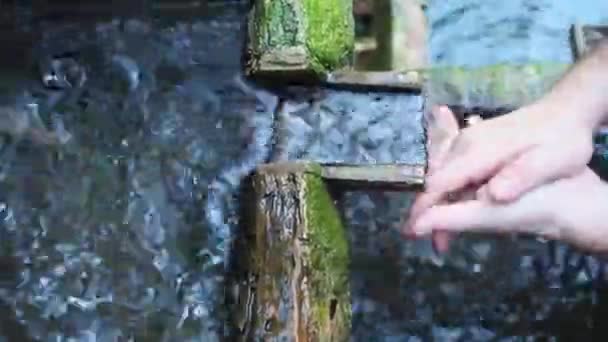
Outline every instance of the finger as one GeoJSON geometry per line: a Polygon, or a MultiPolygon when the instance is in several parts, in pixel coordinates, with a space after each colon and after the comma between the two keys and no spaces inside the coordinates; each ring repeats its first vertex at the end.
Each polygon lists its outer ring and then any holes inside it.
{"type": "Polygon", "coordinates": [[[556,150],[549,150],[546,148],[536,148],[523,153],[514,161],[508,165],[489,181],[488,186],[489,194],[495,201],[502,202],[511,202],[517,200],[521,195],[534,189],[541,185],[551,182],[557,179],[570,176],[580,171],[585,166],[573,165],[564,165],[564,156],[569,156],[568,152],[562,149],[556,150]]]}
{"type": "MultiPolygon", "coordinates": [[[[442,197],[444,193],[452,192],[456,192],[471,184],[479,184],[484,182],[499,170],[506,163],[516,157],[519,151],[515,150],[502,151],[498,151],[487,148],[473,147],[468,148],[462,148],[462,152],[452,152],[450,156],[446,159],[440,169],[428,176],[426,183],[427,192],[437,193],[436,197],[442,197]]],[[[459,143],[457,140],[452,147],[456,147],[459,143]]]]}
{"type": "Polygon", "coordinates": [[[450,149],[452,143],[459,133],[458,123],[452,111],[446,106],[435,106],[427,115],[427,140],[428,162],[428,172],[431,173],[440,165],[450,149]]]}
{"type": "Polygon", "coordinates": [[[461,191],[449,194],[435,193],[424,193],[418,194],[410,210],[408,219],[403,229],[406,234],[412,235],[411,231],[413,223],[417,220],[420,215],[433,206],[449,199],[449,201],[463,201],[476,199],[476,193],[477,185],[471,185],[461,190],[461,191]]]}
{"type": "Polygon", "coordinates": [[[449,248],[450,240],[451,242],[452,237],[450,233],[446,231],[434,231],[432,234],[432,241],[434,250],[438,253],[444,253],[448,252],[449,248]]]}
{"type": "Polygon", "coordinates": [[[416,199],[413,204],[410,210],[409,216],[410,222],[417,219],[419,215],[429,208],[436,204],[442,202],[443,198],[442,194],[436,193],[422,193],[417,195],[416,199]]]}
{"type": "MultiPolygon", "coordinates": [[[[446,231],[439,230],[435,230],[432,234],[432,239],[434,250],[438,253],[444,253],[448,252],[450,243],[453,233],[446,231]]],[[[474,187],[467,188],[460,192],[454,195],[454,198],[451,200],[457,201],[476,200],[476,187],[472,186],[474,187]]],[[[413,236],[416,236],[414,232],[409,233],[413,236]]]]}
{"type": "MultiPolygon", "coordinates": [[[[443,162],[451,147],[452,143],[459,133],[459,129],[458,122],[453,112],[446,106],[434,106],[431,111],[426,114],[428,123],[427,132],[428,169],[427,174],[434,172],[443,162]]],[[[426,192],[417,197],[410,211],[410,220],[416,217],[427,208],[437,203],[443,198],[443,194],[435,194],[426,192]]]]}
{"type": "Polygon", "coordinates": [[[429,209],[416,220],[412,227],[412,232],[418,236],[428,235],[435,230],[440,230],[448,232],[477,231],[478,232],[497,232],[500,226],[508,226],[513,220],[517,213],[511,206],[497,206],[490,203],[473,200],[446,205],[436,206],[429,209]]]}
{"type": "Polygon", "coordinates": [[[479,200],[480,201],[491,201],[493,200],[490,194],[488,185],[486,184],[477,189],[477,190],[475,194],[475,199],[479,200]]]}

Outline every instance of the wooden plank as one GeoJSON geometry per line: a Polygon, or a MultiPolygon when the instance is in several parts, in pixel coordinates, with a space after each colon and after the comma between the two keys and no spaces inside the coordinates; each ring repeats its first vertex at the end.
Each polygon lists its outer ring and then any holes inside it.
{"type": "Polygon", "coordinates": [[[398,71],[366,71],[344,70],[340,70],[328,74],[324,82],[328,85],[333,86],[356,87],[381,88],[393,88],[408,91],[419,92],[423,87],[423,79],[420,73],[416,71],[396,72],[398,71]]]}
{"type": "Polygon", "coordinates": [[[245,274],[229,294],[230,318],[229,340],[240,341],[349,341],[351,314],[349,282],[349,252],[347,235],[333,199],[320,175],[322,171],[319,166],[311,163],[295,163],[279,163],[260,166],[252,177],[251,198],[246,201],[250,218],[238,243],[239,274],[245,274]]]}
{"type": "Polygon", "coordinates": [[[251,76],[277,78],[288,82],[315,80],[331,71],[342,68],[351,64],[354,47],[354,21],[352,0],[261,0],[254,3],[249,20],[248,60],[246,70],[251,76]]]}
{"type": "Polygon", "coordinates": [[[407,190],[420,190],[424,187],[425,165],[393,164],[359,165],[333,164],[323,164],[321,175],[326,181],[340,185],[342,189],[349,190],[356,190],[360,189],[371,190],[375,189],[400,191],[407,190]]]}

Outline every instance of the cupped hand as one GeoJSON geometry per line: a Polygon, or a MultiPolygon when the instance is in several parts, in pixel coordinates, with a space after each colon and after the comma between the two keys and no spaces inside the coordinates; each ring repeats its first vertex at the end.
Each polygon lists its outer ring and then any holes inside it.
{"type": "Polygon", "coordinates": [[[499,203],[488,198],[488,188],[484,186],[477,191],[475,198],[454,203],[434,206],[422,213],[411,227],[411,234],[417,236],[426,236],[437,230],[445,233],[472,232],[503,233],[526,233],[571,243],[589,251],[608,252],[608,186],[594,173],[586,167],[582,172],[576,175],[561,179],[534,189],[511,203],[499,203]]]}

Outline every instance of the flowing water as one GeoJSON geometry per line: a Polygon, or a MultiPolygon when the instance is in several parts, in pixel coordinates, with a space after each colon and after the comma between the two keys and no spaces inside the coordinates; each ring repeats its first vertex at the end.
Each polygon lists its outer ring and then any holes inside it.
{"type": "MultiPolygon", "coordinates": [[[[88,70],[86,86],[77,103],[46,110],[55,94],[42,89],[38,75],[16,71],[2,73],[2,105],[16,108],[38,102],[44,122],[70,139],[58,147],[6,143],[17,152],[3,159],[3,177],[0,182],[1,264],[6,271],[0,283],[2,332],[8,341],[24,341],[27,337],[44,341],[220,341],[223,333],[224,267],[231,252],[230,241],[239,224],[237,195],[240,182],[258,164],[269,160],[302,159],[364,163],[402,161],[423,162],[424,154],[421,123],[423,100],[418,96],[311,89],[264,90],[240,76],[246,5],[229,1],[215,15],[201,19],[146,22],[135,20],[106,21],[87,26],[47,24],[37,50],[42,55],[71,55],[88,70]]],[[[513,340],[523,337],[587,337],[599,330],[597,321],[605,307],[604,264],[566,246],[533,239],[494,240],[471,237],[457,241],[451,254],[441,258],[433,254],[428,241],[411,242],[401,239],[396,230],[413,194],[363,193],[346,193],[344,207],[352,250],[353,341],[486,341],[498,338],[513,340]]],[[[502,61],[570,61],[567,37],[568,25],[576,19],[589,23],[602,22],[608,6],[600,1],[434,1],[429,2],[432,59],[437,64],[483,65],[502,61]]]]}

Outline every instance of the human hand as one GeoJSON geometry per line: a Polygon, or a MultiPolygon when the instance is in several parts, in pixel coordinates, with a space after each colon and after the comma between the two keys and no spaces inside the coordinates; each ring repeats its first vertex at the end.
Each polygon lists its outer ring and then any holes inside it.
{"type": "Polygon", "coordinates": [[[561,240],[590,251],[608,251],[608,185],[602,182],[599,177],[588,168],[576,175],[561,179],[537,188],[525,194],[515,201],[508,203],[499,203],[489,199],[488,188],[484,186],[477,191],[475,199],[465,200],[450,204],[434,206],[422,213],[410,228],[409,234],[420,237],[430,234],[434,231],[442,231],[444,235],[462,232],[513,233],[527,233],[555,240],[561,240]]]}
{"type": "Polygon", "coordinates": [[[523,194],[541,185],[563,177],[569,177],[581,172],[589,161],[593,150],[592,135],[594,130],[583,120],[578,120],[574,113],[565,113],[539,102],[495,119],[487,120],[462,130],[450,145],[449,151],[441,162],[441,167],[437,167],[429,173],[425,198],[418,202],[417,210],[422,210],[438,202],[447,194],[459,191],[470,185],[487,183],[488,194],[492,199],[502,202],[514,201],[523,194]]]}

